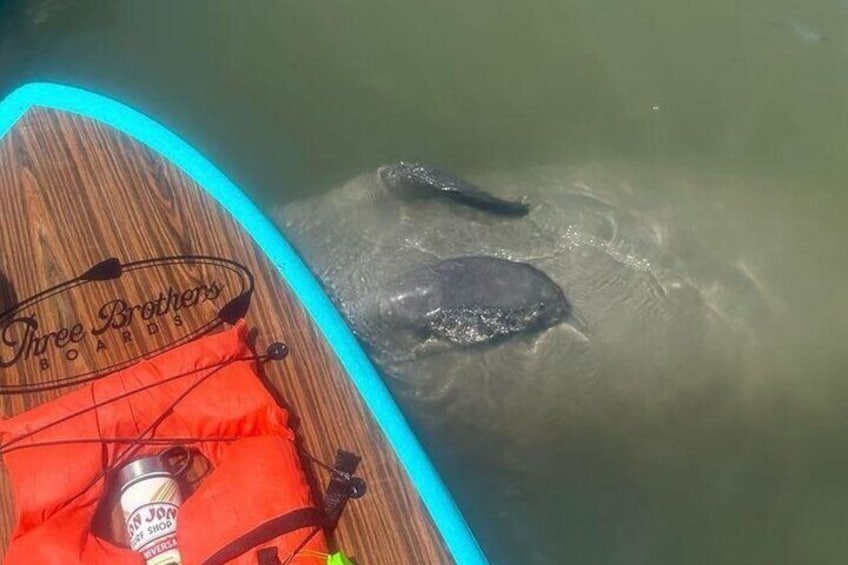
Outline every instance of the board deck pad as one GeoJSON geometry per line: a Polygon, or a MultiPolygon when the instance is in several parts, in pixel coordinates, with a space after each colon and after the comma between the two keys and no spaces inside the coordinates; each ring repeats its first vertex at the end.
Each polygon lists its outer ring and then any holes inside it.
{"type": "MultiPolygon", "coordinates": [[[[246,321],[255,328],[257,352],[272,342],[283,341],[291,351],[285,361],[265,367],[267,381],[296,419],[302,445],[315,456],[331,463],[338,447],[362,456],[359,473],[368,483],[368,495],[349,503],[333,537],[339,546],[361,564],[431,564],[464,561],[451,552],[407,471],[331,346],[277,269],[239,222],[179,167],[129,135],[89,117],[47,107],[29,107],[0,139],[0,192],[4,208],[0,245],[0,270],[9,284],[0,284],[0,310],[24,303],[4,317],[6,336],[0,335],[0,381],[3,387],[43,383],[48,390],[0,396],[0,416],[9,417],[72,390],[82,380],[129,363],[223,325],[222,307],[246,308],[246,321]],[[122,265],[121,277],[85,278],[92,267],[108,268],[122,265]],[[49,387],[58,379],[72,386],[56,390],[49,387]],[[248,306],[229,304],[240,297],[248,306]]],[[[15,520],[8,478],[0,464],[0,558],[15,520]]]]}

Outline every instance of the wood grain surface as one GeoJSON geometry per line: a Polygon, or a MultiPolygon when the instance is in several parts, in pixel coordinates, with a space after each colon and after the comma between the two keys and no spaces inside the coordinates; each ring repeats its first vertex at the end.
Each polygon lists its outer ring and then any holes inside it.
{"type": "MultiPolygon", "coordinates": [[[[266,379],[299,422],[298,432],[305,448],[319,459],[332,462],[336,447],[356,452],[364,458],[359,473],[368,483],[368,495],[349,504],[333,539],[361,565],[435,564],[452,562],[416,492],[336,357],[273,267],[233,219],[180,170],[133,139],[91,119],[40,108],[30,110],[0,142],[0,204],[2,223],[0,234],[0,269],[8,284],[0,280],[0,308],[75,277],[109,256],[131,261],[167,256],[197,254],[225,257],[244,265],[255,276],[255,290],[247,320],[258,329],[256,348],[260,353],[269,342],[284,341],[292,352],[284,362],[266,365],[266,379]]],[[[177,268],[136,273],[125,289],[129,295],[202,284],[208,268],[197,270],[177,268]]],[[[90,306],[109,298],[109,290],[91,288],[91,292],[66,295],[39,312],[45,328],[70,323],[90,306]]],[[[0,415],[8,417],[67,392],[67,389],[0,397],[0,415]]],[[[14,521],[14,509],[6,473],[0,465],[0,557],[8,543],[14,521]]],[[[26,369],[12,367],[0,373],[3,383],[37,382],[42,376],[26,369]]],[[[104,360],[85,354],[75,363],[103,366],[104,360]]],[[[165,328],[149,339],[175,339],[165,328]]],[[[127,358],[127,351],[113,348],[104,354],[127,358]]],[[[192,315],[209,315],[198,308],[192,315]]]]}

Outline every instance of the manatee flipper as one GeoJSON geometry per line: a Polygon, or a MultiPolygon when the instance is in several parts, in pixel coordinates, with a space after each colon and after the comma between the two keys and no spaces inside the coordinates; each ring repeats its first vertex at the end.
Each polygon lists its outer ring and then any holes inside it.
{"type": "Polygon", "coordinates": [[[413,333],[421,342],[434,339],[456,346],[470,346],[494,342],[516,334],[543,330],[570,319],[571,308],[561,288],[545,274],[530,265],[481,255],[444,260],[432,266],[419,267],[407,272],[380,291],[377,302],[382,323],[396,330],[395,338],[402,333],[413,333]]]}
{"type": "Polygon", "coordinates": [[[416,163],[408,163],[403,161],[396,164],[382,167],[377,171],[382,181],[392,190],[416,190],[428,193],[446,196],[464,204],[486,211],[507,216],[525,216],[529,210],[529,205],[524,202],[505,200],[492,195],[478,186],[440,170],[416,163]]]}

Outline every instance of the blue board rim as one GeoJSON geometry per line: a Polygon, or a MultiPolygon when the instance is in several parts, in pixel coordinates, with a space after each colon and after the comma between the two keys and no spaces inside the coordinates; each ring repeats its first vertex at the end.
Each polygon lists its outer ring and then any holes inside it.
{"type": "Polygon", "coordinates": [[[33,107],[42,107],[80,115],[101,122],[126,134],[165,157],[192,179],[223,207],[253,239],[290,287],[329,343],[392,447],[431,516],[451,556],[462,565],[486,565],[488,561],[450,493],[371,362],[341,316],[309,269],[283,235],[247,195],[210,161],[170,130],[142,113],[110,98],[76,87],[54,83],[39,82],[22,85],[0,102],[0,139],[4,138],[21,117],[33,107]]]}

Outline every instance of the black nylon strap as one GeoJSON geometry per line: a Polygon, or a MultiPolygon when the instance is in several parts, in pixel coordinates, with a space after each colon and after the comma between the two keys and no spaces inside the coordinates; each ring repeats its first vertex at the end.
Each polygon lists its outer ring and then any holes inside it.
{"type": "Polygon", "coordinates": [[[337,450],[334,468],[335,472],[331,474],[331,478],[324,496],[324,510],[333,527],[336,523],[351,495],[351,477],[356,470],[361,460],[360,456],[341,450],[337,450]]]}
{"type": "Polygon", "coordinates": [[[283,534],[295,531],[306,527],[323,528],[326,523],[326,517],[322,511],[314,507],[305,507],[274,518],[229,543],[203,562],[203,565],[220,565],[232,560],[246,552],[259,546],[283,534]]]}

